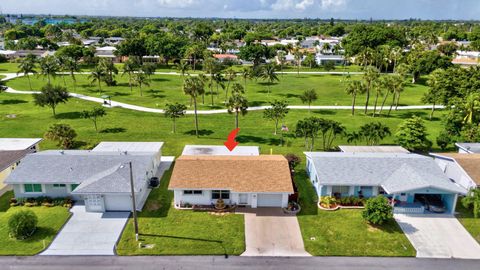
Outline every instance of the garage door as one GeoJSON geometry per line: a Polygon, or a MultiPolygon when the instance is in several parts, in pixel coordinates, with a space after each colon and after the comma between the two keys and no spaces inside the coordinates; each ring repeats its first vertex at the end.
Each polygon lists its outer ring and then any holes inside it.
{"type": "Polygon", "coordinates": [[[257,205],[259,207],[281,207],[282,205],[282,194],[258,194],[257,205]]]}
{"type": "Polygon", "coordinates": [[[122,196],[106,195],[105,198],[105,207],[106,211],[131,211],[132,208],[130,196],[122,196]]]}

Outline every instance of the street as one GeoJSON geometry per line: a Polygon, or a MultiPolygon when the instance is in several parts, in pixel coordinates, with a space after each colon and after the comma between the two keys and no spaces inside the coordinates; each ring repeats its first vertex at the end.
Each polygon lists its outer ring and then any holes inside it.
{"type": "Polygon", "coordinates": [[[108,256],[34,256],[30,257],[0,257],[0,269],[14,269],[55,270],[66,269],[70,270],[83,269],[174,269],[289,269],[327,269],[331,270],[356,269],[366,270],[379,269],[387,269],[391,270],[402,269],[424,269],[441,270],[460,269],[465,270],[478,268],[480,261],[476,260],[441,259],[395,258],[344,257],[312,257],[292,258],[256,257],[238,257],[234,256],[227,258],[220,256],[146,256],[129,257],[108,256]]]}

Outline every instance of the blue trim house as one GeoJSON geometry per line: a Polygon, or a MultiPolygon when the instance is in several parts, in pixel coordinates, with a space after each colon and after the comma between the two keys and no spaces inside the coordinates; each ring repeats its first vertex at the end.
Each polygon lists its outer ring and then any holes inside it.
{"type": "MultiPolygon", "coordinates": [[[[415,196],[422,194],[440,194],[449,214],[454,212],[458,194],[464,194],[465,190],[448,179],[432,158],[412,153],[403,153],[327,152],[305,152],[307,163],[307,171],[311,182],[319,196],[362,196],[366,198],[382,194],[397,201],[396,208],[397,212],[402,212],[400,208],[415,208],[415,196]]],[[[417,206],[418,210],[423,212],[423,207],[417,206]]]]}

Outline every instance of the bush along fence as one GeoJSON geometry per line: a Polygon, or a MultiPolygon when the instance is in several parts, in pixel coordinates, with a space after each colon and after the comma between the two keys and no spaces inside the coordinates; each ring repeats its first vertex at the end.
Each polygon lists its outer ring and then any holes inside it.
{"type": "Polygon", "coordinates": [[[40,197],[35,197],[37,198],[11,198],[10,201],[10,206],[12,207],[21,206],[30,207],[43,206],[47,207],[62,206],[67,208],[71,208],[73,204],[73,200],[72,199],[68,197],[62,198],[40,197]]]}

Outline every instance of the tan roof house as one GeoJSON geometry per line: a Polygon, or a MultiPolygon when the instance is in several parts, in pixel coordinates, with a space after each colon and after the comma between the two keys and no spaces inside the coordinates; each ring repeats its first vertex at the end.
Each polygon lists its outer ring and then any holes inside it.
{"type": "Polygon", "coordinates": [[[235,156],[197,155],[186,155],[178,158],[175,164],[169,185],[169,189],[174,191],[175,197],[174,201],[176,207],[181,207],[187,204],[192,205],[211,205],[221,198],[228,204],[249,206],[253,208],[260,207],[286,207],[288,203],[288,196],[294,192],[288,161],[281,155],[235,156]]]}

